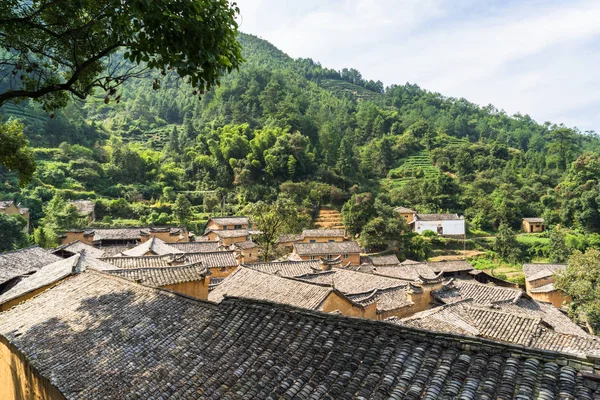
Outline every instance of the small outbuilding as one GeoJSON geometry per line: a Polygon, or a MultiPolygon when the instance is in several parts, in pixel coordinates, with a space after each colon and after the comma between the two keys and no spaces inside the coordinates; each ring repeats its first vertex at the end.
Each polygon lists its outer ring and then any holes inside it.
{"type": "Polygon", "coordinates": [[[535,217],[537,218],[523,218],[522,223],[522,230],[526,233],[533,233],[544,232],[546,228],[543,218],[539,218],[535,217]]]}

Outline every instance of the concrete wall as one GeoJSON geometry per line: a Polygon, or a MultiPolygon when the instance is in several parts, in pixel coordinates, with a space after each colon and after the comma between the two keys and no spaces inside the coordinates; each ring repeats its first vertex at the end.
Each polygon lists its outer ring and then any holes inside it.
{"type": "Polygon", "coordinates": [[[205,278],[197,281],[185,282],[161,287],[170,290],[193,297],[203,300],[207,300],[208,294],[208,287],[210,278],[205,278]]]}
{"type": "Polygon", "coordinates": [[[441,235],[465,235],[465,219],[461,220],[453,220],[431,221],[415,221],[415,232],[422,234],[425,230],[430,230],[441,235]]]}
{"type": "Polygon", "coordinates": [[[23,355],[11,344],[7,341],[4,337],[0,336],[0,399],[5,400],[64,400],[66,399],[47,379],[43,377],[31,366],[23,355]]]}
{"type": "Polygon", "coordinates": [[[321,306],[320,310],[326,312],[338,311],[344,315],[348,316],[372,319],[376,319],[376,305],[373,304],[363,308],[355,305],[347,299],[332,291],[321,306]]]}

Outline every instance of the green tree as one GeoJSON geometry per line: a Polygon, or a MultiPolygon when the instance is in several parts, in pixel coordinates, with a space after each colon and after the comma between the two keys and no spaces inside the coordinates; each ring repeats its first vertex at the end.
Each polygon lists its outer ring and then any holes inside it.
{"type": "Polygon", "coordinates": [[[370,220],[363,228],[358,240],[362,247],[371,252],[384,250],[393,242],[399,240],[401,235],[408,230],[404,222],[397,218],[391,218],[385,219],[382,217],[377,217],[370,220]]]}
{"type": "Polygon", "coordinates": [[[178,194],[175,203],[173,207],[173,215],[180,225],[185,226],[189,221],[192,216],[192,212],[191,208],[192,206],[190,202],[184,194],[178,194]]]}
{"type": "Polygon", "coordinates": [[[550,239],[550,262],[561,263],[566,262],[569,258],[572,252],[567,245],[566,240],[566,233],[564,229],[558,226],[551,230],[550,239]]]}
{"type": "Polygon", "coordinates": [[[21,123],[16,120],[12,120],[6,123],[0,121],[0,165],[4,166],[9,171],[17,171],[19,175],[19,179],[21,186],[26,185],[31,179],[35,170],[35,164],[33,155],[27,147],[28,142],[23,133],[23,127],[21,123]]]}
{"type": "Polygon", "coordinates": [[[374,217],[376,213],[374,205],[375,202],[372,193],[362,193],[358,194],[355,194],[346,202],[342,208],[342,212],[345,228],[353,235],[361,232],[366,224],[374,217]]]}
{"type": "Polygon", "coordinates": [[[556,288],[563,290],[573,301],[569,304],[571,316],[589,323],[595,332],[600,331],[600,251],[595,248],[590,248],[584,253],[577,251],[570,258],[566,269],[556,274],[556,280],[555,284],[556,288]]]}
{"type": "Polygon", "coordinates": [[[8,251],[23,247],[25,247],[28,243],[28,238],[25,230],[28,222],[22,217],[20,215],[10,216],[0,213],[0,252],[8,251]]]}
{"type": "Polygon", "coordinates": [[[265,261],[270,259],[276,239],[282,234],[287,233],[298,233],[309,224],[310,219],[307,215],[300,213],[296,204],[291,200],[284,197],[279,197],[275,202],[271,203],[260,201],[248,205],[244,211],[249,217],[254,229],[258,230],[262,233],[258,236],[258,241],[263,250],[262,255],[265,261]]]}
{"type": "MultiPolygon", "coordinates": [[[[169,70],[182,78],[187,78],[192,87],[200,91],[209,89],[218,83],[222,74],[238,67],[242,61],[241,47],[237,41],[237,23],[235,19],[239,12],[238,7],[225,0],[185,0],[174,2],[170,0],[136,1],[104,0],[49,0],[45,1],[0,1],[0,48],[9,50],[0,54],[0,83],[4,84],[0,94],[0,107],[8,101],[28,98],[40,100],[46,110],[64,106],[69,94],[84,99],[96,88],[107,91],[107,96],[116,96],[116,88],[129,78],[143,74],[143,68],[134,69],[107,58],[123,48],[125,58],[136,64],[164,72],[169,70]]],[[[154,88],[159,87],[159,80],[155,79],[154,88]]]]}
{"type": "Polygon", "coordinates": [[[494,246],[494,250],[498,253],[501,258],[511,263],[516,263],[522,260],[522,251],[516,238],[516,234],[509,225],[502,223],[499,227],[494,246]]]}
{"type": "Polygon", "coordinates": [[[51,237],[57,233],[66,231],[70,229],[74,229],[81,228],[84,224],[84,219],[79,214],[75,206],[71,204],[69,204],[61,193],[57,193],[43,208],[45,216],[42,220],[44,228],[49,237],[51,237]]]}
{"type": "Polygon", "coordinates": [[[558,164],[562,170],[566,170],[569,162],[573,160],[573,156],[578,150],[578,145],[576,136],[572,129],[562,127],[552,131],[550,134],[550,140],[548,146],[549,151],[557,155],[558,159],[558,164]]]}

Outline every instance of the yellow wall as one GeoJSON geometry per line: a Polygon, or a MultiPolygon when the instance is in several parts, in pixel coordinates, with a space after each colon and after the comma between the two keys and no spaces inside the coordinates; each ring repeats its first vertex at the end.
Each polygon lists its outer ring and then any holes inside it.
{"type": "Polygon", "coordinates": [[[399,213],[400,216],[405,219],[407,223],[413,222],[415,213],[399,213]]]}
{"type": "Polygon", "coordinates": [[[32,298],[37,295],[54,286],[64,280],[69,278],[70,276],[51,284],[42,287],[7,302],[1,305],[0,306],[0,311],[5,311],[27,300],[32,298]]]}
{"type": "MultiPolygon", "coordinates": [[[[348,254],[349,258],[343,258],[343,256],[341,261],[343,265],[345,265],[349,262],[353,265],[360,265],[360,254],[348,254]]],[[[314,260],[319,260],[319,258],[324,258],[328,255],[322,254],[324,255],[316,255],[314,256],[314,260]]],[[[300,256],[301,259],[305,261],[310,260],[311,260],[310,256],[300,256]]],[[[333,258],[340,256],[339,254],[332,254],[333,258]]]]}
{"type": "Polygon", "coordinates": [[[338,311],[344,315],[348,316],[372,319],[376,319],[376,308],[375,304],[363,308],[355,305],[347,299],[332,291],[321,306],[321,311],[328,312],[338,311]]]}
{"type": "Polygon", "coordinates": [[[534,223],[532,224],[527,221],[523,220],[522,223],[522,230],[527,233],[533,233],[544,232],[545,228],[544,224],[542,223],[534,223]],[[530,229],[533,227],[533,230],[530,229]]]}
{"type": "MultiPolygon", "coordinates": [[[[212,220],[208,222],[206,229],[221,230],[225,230],[230,229],[228,230],[236,229],[235,224],[227,225],[219,225],[214,222],[212,220]]],[[[242,224],[238,229],[248,229],[248,224],[242,224]]]]}
{"type": "Polygon", "coordinates": [[[47,379],[43,377],[31,366],[23,355],[11,344],[7,341],[4,337],[0,336],[0,399],[5,400],[65,400],[65,398],[47,379]]]}
{"type": "Polygon", "coordinates": [[[148,240],[153,236],[158,238],[162,240],[167,243],[189,242],[189,237],[186,230],[181,232],[181,233],[176,235],[172,235],[168,232],[152,232],[146,236],[141,236],[141,241],[142,243],[148,240]]]}
{"type": "Polygon", "coordinates": [[[221,244],[227,246],[232,244],[235,243],[246,241],[246,236],[235,237],[221,238],[214,232],[209,232],[206,236],[208,237],[210,241],[221,241],[221,244]]]}
{"type": "Polygon", "coordinates": [[[163,286],[162,288],[170,290],[193,297],[203,300],[207,300],[208,292],[208,285],[211,278],[204,278],[200,280],[169,285],[163,286]]]}
{"type": "Polygon", "coordinates": [[[305,236],[301,242],[304,243],[309,243],[312,241],[311,240],[315,242],[328,242],[332,240],[336,242],[343,242],[345,238],[343,237],[345,236],[330,236],[326,237],[318,236],[305,236]]]}
{"type": "Polygon", "coordinates": [[[211,276],[211,277],[216,278],[226,277],[233,273],[237,268],[237,266],[231,266],[233,267],[221,268],[220,267],[214,268],[210,268],[211,276]]]}
{"type": "Polygon", "coordinates": [[[258,247],[254,247],[256,248],[248,249],[243,249],[241,253],[242,253],[244,263],[253,263],[258,261],[258,247]]]}

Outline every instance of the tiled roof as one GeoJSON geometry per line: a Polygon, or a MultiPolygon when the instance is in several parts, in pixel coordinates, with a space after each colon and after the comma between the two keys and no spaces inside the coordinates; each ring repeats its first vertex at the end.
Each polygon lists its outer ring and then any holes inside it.
{"type": "Polygon", "coordinates": [[[455,220],[460,220],[464,219],[457,214],[455,213],[453,214],[416,214],[415,217],[416,220],[429,221],[455,220]]]}
{"type": "Polygon", "coordinates": [[[548,293],[553,292],[557,290],[553,283],[549,283],[535,288],[530,288],[530,292],[533,293],[548,293]]]}
{"type": "Polygon", "coordinates": [[[395,254],[391,255],[379,256],[370,256],[369,259],[370,263],[371,263],[375,266],[392,266],[399,265],[400,261],[399,260],[395,254]]]}
{"type": "Polygon", "coordinates": [[[209,268],[214,268],[233,267],[238,265],[233,251],[217,251],[219,252],[200,253],[170,254],[159,256],[125,257],[106,257],[101,259],[120,268],[148,268],[165,267],[177,265],[190,264],[201,262],[205,266],[209,268]]]}
{"type": "Polygon", "coordinates": [[[219,238],[232,238],[245,237],[250,235],[249,231],[246,229],[237,229],[221,230],[209,229],[211,230],[207,230],[204,234],[206,235],[211,232],[215,233],[219,238]]]}
{"type": "Polygon", "coordinates": [[[173,247],[166,243],[162,240],[154,236],[149,239],[143,243],[130,249],[123,252],[122,253],[123,256],[142,256],[150,252],[156,255],[175,254],[180,254],[185,252],[177,248],[173,247]]]}
{"type": "Polygon", "coordinates": [[[299,241],[303,240],[303,235],[301,234],[283,234],[285,235],[280,235],[276,241],[276,243],[287,243],[292,242],[299,241]]]}
{"type": "Polygon", "coordinates": [[[158,287],[180,283],[197,281],[202,279],[210,274],[209,270],[201,264],[199,263],[189,265],[181,266],[154,268],[122,269],[105,271],[106,273],[143,284],[158,287]]]}
{"type": "Polygon", "coordinates": [[[340,268],[336,268],[329,271],[320,272],[299,276],[298,279],[308,282],[322,284],[332,286],[339,290],[346,295],[362,293],[368,292],[377,289],[384,289],[401,286],[407,286],[407,282],[388,277],[365,273],[340,268]]]}
{"type": "Polygon", "coordinates": [[[525,276],[526,281],[530,282],[536,280],[550,277],[558,271],[562,270],[566,268],[566,264],[539,264],[532,263],[528,264],[523,264],[523,272],[525,276]]]}
{"type": "Polygon", "coordinates": [[[59,281],[73,274],[82,272],[89,268],[100,270],[106,269],[107,265],[93,258],[87,256],[86,253],[78,253],[70,257],[51,263],[42,267],[36,272],[29,276],[22,279],[14,286],[0,296],[0,305],[7,302],[59,281]]]}
{"type": "Polygon", "coordinates": [[[95,211],[95,204],[93,201],[89,200],[76,200],[74,201],[70,201],[69,204],[75,206],[78,212],[81,216],[87,216],[95,211]]]}
{"type": "Polygon", "coordinates": [[[242,250],[251,249],[258,247],[256,243],[255,243],[251,240],[247,240],[247,241],[231,243],[233,244],[231,245],[242,250]]]}
{"type": "Polygon", "coordinates": [[[313,260],[311,261],[294,261],[272,262],[245,264],[243,266],[259,271],[271,274],[277,274],[284,277],[296,277],[321,271],[321,262],[317,260],[313,260]]]}
{"type": "Polygon", "coordinates": [[[499,301],[509,301],[516,302],[524,293],[522,290],[497,286],[493,286],[476,283],[472,281],[453,280],[441,287],[441,289],[431,292],[434,297],[443,303],[448,304],[458,302],[464,300],[472,300],[479,304],[488,304],[499,301]]]}
{"type": "Polygon", "coordinates": [[[468,262],[459,260],[457,261],[450,261],[428,262],[428,264],[435,273],[443,272],[448,273],[452,272],[469,271],[474,269],[468,262]]]}
{"type": "Polygon", "coordinates": [[[572,335],[587,336],[586,332],[562,312],[550,303],[546,303],[533,299],[525,298],[521,298],[515,302],[508,301],[492,303],[492,308],[507,312],[520,313],[539,317],[550,327],[557,332],[572,335]]]}
{"type": "Polygon", "coordinates": [[[600,395],[598,380],[582,374],[581,364],[590,360],[475,338],[421,330],[377,321],[361,320],[243,299],[229,299],[215,305],[97,273],[87,272],[70,279],[13,309],[0,314],[0,332],[31,364],[34,369],[49,380],[68,400],[151,399],[247,399],[280,398],[434,399],[471,398],[495,399],[528,398],[559,399],[591,399],[600,395]]]}
{"type": "Polygon", "coordinates": [[[372,304],[376,304],[378,314],[379,313],[394,310],[404,307],[410,306],[414,304],[407,295],[407,287],[403,283],[402,285],[383,289],[375,289],[364,293],[348,294],[347,297],[361,305],[366,306],[372,304]]]}
{"type": "Polygon", "coordinates": [[[65,244],[50,251],[54,254],[62,252],[63,251],[75,254],[85,250],[87,256],[95,258],[100,258],[104,256],[108,256],[104,250],[97,248],[82,242],[78,240],[65,244]]]}
{"type": "Polygon", "coordinates": [[[116,256],[120,255],[123,251],[126,251],[136,246],[132,245],[110,245],[108,246],[97,246],[96,248],[104,252],[103,257],[109,257],[116,256]]]}
{"type": "Polygon", "coordinates": [[[183,234],[181,228],[175,227],[132,227],[130,228],[117,228],[95,229],[87,229],[83,230],[85,236],[92,236],[94,241],[109,240],[136,240],[141,238],[141,236],[146,236],[152,233],[168,232],[171,235],[183,234]]]}
{"type": "Polygon", "coordinates": [[[216,252],[192,253],[187,253],[187,257],[190,263],[195,263],[200,262],[208,268],[224,268],[237,267],[238,263],[235,257],[235,253],[232,251],[220,251],[216,252]]]}
{"type": "Polygon", "coordinates": [[[394,318],[393,322],[414,327],[438,331],[477,336],[537,348],[583,355],[587,353],[600,354],[600,338],[585,334],[579,335],[573,335],[552,331],[542,323],[542,319],[538,315],[521,312],[500,310],[473,304],[469,302],[459,302],[418,313],[410,317],[399,320],[394,318]]]}
{"type": "Polygon", "coordinates": [[[362,252],[360,246],[355,241],[345,241],[343,242],[331,242],[309,243],[294,243],[295,252],[300,255],[325,255],[354,254],[362,252]]]}
{"type": "Polygon", "coordinates": [[[194,241],[192,242],[187,242],[169,243],[169,246],[176,248],[186,253],[192,253],[213,252],[217,251],[219,245],[219,241],[194,241]]]}
{"type": "Polygon", "coordinates": [[[400,206],[395,208],[394,207],[394,211],[398,212],[399,213],[407,213],[405,214],[412,213],[416,213],[416,211],[410,209],[405,207],[400,206]]]}
{"type": "Polygon", "coordinates": [[[212,221],[218,225],[248,225],[249,223],[248,218],[246,217],[232,216],[225,216],[221,217],[211,217],[208,222],[212,221]]]}
{"type": "Polygon", "coordinates": [[[17,277],[31,273],[36,271],[43,266],[53,262],[61,260],[61,258],[38,246],[35,246],[27,248],[3,253],[0,253],[0,284],[17,277]]]}
{"type": "Polygon", "coordinates": [[[533,217],[531,218],[523,218],[523,220],[528,222],[531,223],[544,223],[544,219],[542,218],[537,217],[533,217]]]}
{"type": "Polygon", "coordinates": [[[415,281],[424,278],[429,280],[442,278],[437,274],[425,263],[418,263],[420,264],[404,265],[394,266],[390,267],[386,266],[376,267],[373,271],[375,274],[388,276],[400,279],[415,281]]]}
{"type": "Polygon", "coordinates": [[[402,262],[399,264],[404,265],[419,264],[423,262],[419,261],[416,261],[408,259],[407,259],[402,262]]]}
{"type": "Polygon", "coordinates": [[[345,229],[305,229],[302,233],[302,237],[346,237],[345,229]]]}
{"type": "Polygon", "coordinates": [[[223,280],[220,284],[209,293],[208,300],[219,303],[227,296],[270,301],[302,308],[318,310],[334,289],[330,287],[306,283],[274,275],[261,272],[250,268],[240,267],[230,275],[223,280]]]}

